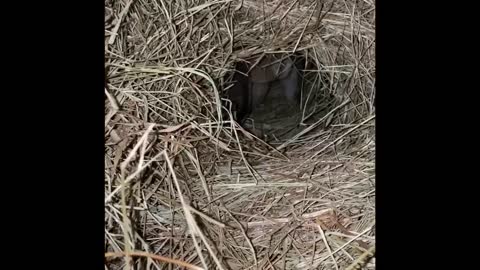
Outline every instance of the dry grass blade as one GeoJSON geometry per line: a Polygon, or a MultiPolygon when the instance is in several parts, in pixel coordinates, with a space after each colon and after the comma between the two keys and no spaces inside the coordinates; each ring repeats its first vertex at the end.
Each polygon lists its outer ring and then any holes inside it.
{"type": "MultiPolygon", "coordinates": [[[[179,183],[169,157],[165,152],[165,159],[172,174],[172,178],[176,188],[183,210],[187,224],[191,233],[191,237],[195,243],[196,250],[197,249],[198,256],[203,257],[199,246],[195,239],[196,235],[200,236],[200,237],[207,248],[218,267],[222,270],[224,269],[222,265],[215,254],[213,253],[212,249],[208,244],[191,211],[192,208],[189,206],[185,200],[179,183]]],[[[208,268],[204,258],[202,262],[207,270],[208,268]]]]}
{"type": "Polygon", "coordinates": [[[121,23],[122,23],[122,21],[129,9],[131,4],[132,4],[133,0],[128,0],[128,1],[124,8],[120,14],[116,24],[113,31],[112,30],[111,35],[108,41],[108,44],[112,45],[115,41],[115,39],[121,23]]]}
{"type": "Polygon", "coordinates": [[[368,260],[369,259],[374,256],[375,250],[375,246],[372,246],[371,248],[364,253],[358,258],[348,267],[345,269],[348,270],[360,269],[368,260]]]}

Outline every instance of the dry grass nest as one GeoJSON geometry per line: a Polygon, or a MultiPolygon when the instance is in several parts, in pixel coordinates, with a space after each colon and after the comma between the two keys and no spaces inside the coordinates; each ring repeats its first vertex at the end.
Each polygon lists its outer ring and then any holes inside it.
{"type": "Polygon", "coordinates": [[[106,0],[105,39],[106,82],[105,87],[105,269],[356,269],[363,267],[374,270],[375,222],[375,133],[374,129],[375,115],[375,1],[255,0],[182,0],[176,1],[154,0],[106,0]],[[310,66],[305,72],[309,87],[302,89],[302,95],[310,99],[303,108],[298,131],[289,138],[268,143],[251,135],[235,122],[227,111],[224,93],[229,73],[238,59],[273,52],[297,53],[302,55],[310,66]]]}

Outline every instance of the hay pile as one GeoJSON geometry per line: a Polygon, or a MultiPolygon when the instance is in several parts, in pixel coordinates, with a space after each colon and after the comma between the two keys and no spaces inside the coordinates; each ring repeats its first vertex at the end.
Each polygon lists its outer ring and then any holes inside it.
{"type": "MultiPolygon", "coordinates": [[[[105,195],[105,229],[106,269],[354,269],[374,252],[375,238],[374,100],[375,94],[375,7],[373,1],[255,0],[233,1],[182,0],[178,1],[152,0],[106,0],[106,28],[105,195]],[[312,68],[305,71],[309,86],[301,90],[307,105],[302,108],[302,122],[289,139],[272,141],[267,144],[244,131],[231,117],[222,120],[225,79],[236,59],[258,54],[273,52],[300,52],[312,68]]],[[[367,269],[374,269],[374,259],[365,264],[367,269]]]]}

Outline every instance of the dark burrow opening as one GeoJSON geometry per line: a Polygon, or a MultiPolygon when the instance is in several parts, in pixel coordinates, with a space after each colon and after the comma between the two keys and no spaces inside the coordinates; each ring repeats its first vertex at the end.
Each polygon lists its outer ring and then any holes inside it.
{"type": "MultiPolygon", "coordinates": [[[[259,65],[258,60],[243,59],[234,63],[233,71],[225,74],[222,96],[231,101],[231,109],[235,120],[245,129],[271,145],[279,144],[291,138],[312,124],[321,119],[333,108],[335,99],[332,93],[328,75],[320,70],[314,62],[308,61],[302,56],[298,54],[292,56],[286,55],[278,56],[274,59],[291,59],[294,64],[292,71],[297,73],[296,82],[287,85],[296,85],[297,89],[288,91],[298,91],[298,97],[293,101],[286,97],[285,84],[275,78],[268,82],[268,90],[263,98],[256,105],[252,103],[252,91],[259,91],[254,87],[255,83],[256,69],[259,65]]],[[[293,77],[286,77],[287,82],[293,77]]],[[[326,127],[323,123],[319,128],[326,127]]]]}

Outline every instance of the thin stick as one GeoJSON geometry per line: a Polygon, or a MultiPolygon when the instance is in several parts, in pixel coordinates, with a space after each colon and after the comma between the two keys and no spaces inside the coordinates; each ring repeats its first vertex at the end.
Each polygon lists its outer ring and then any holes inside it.
{"type": "Polygon", "coordinates": [[[151,253],[136,251],[135,251],[128,253],[128,254],[124,252],[109,252],[105,253],[105,257],[120,257],[125,256],[125,257],[129,256],[138,257],[145,257],[164,262],[169,263],[176,264],[180,266],[188,268],[194,270],[203,270],[205,269],[176,259],[173,259],[159,255],[151,254],[151,253]]]}

